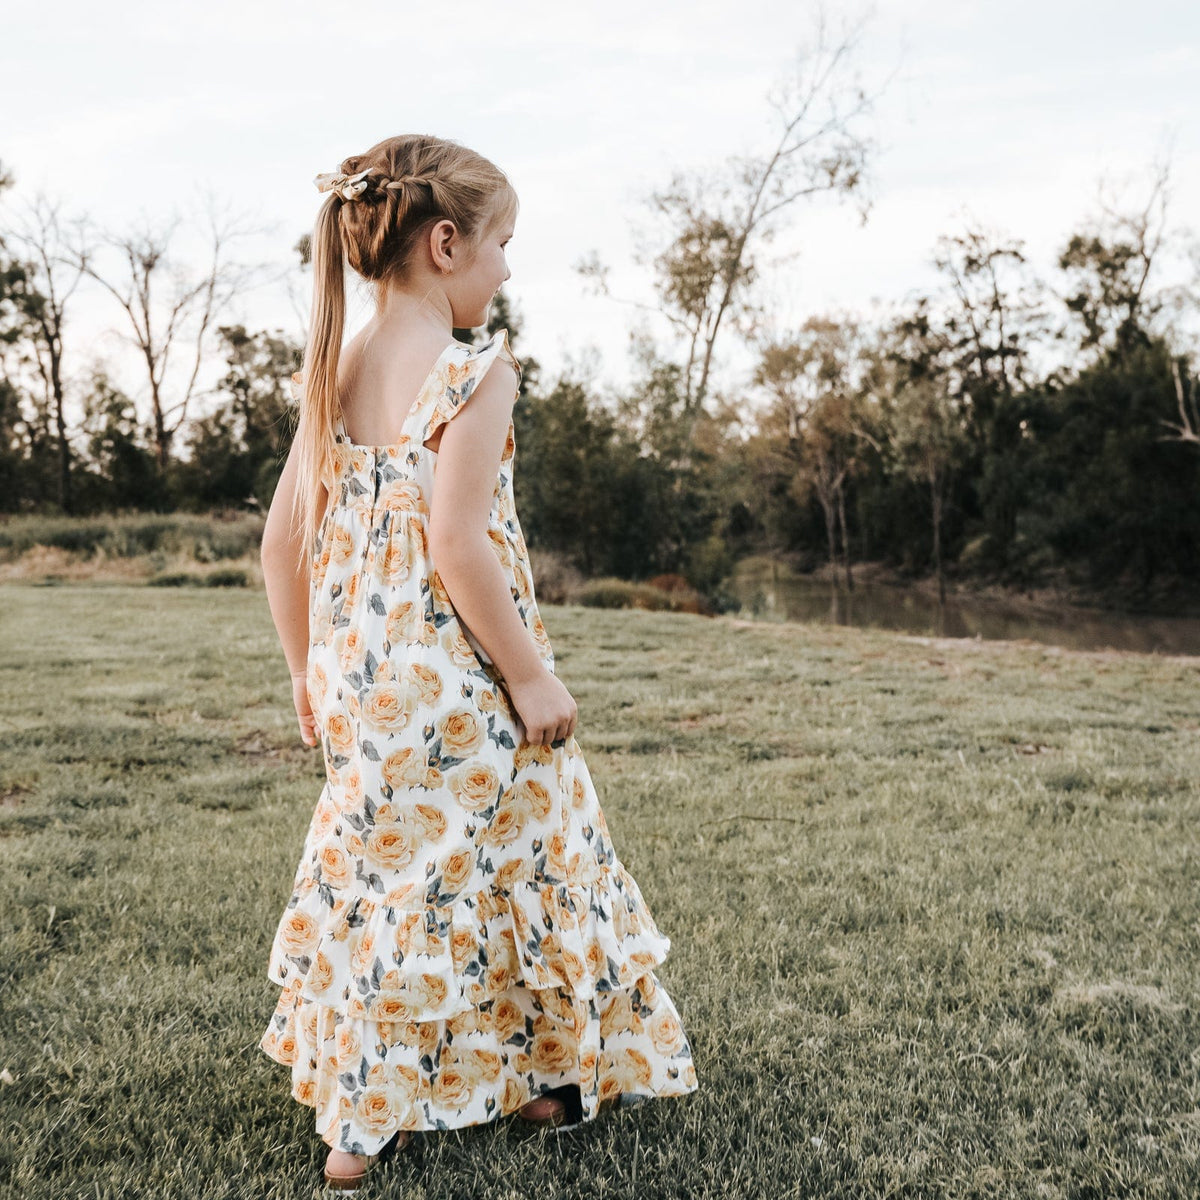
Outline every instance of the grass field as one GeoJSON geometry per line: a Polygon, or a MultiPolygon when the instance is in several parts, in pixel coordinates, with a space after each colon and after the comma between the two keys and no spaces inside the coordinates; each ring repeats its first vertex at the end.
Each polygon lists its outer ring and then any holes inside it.
{"type": "MultiPolygon", "coordinates": [[[[692,1044],[700,1091],[622,1111],[559,1139],[513,1120],[413,1139],[359,1195],[422,1199],[617,1198],[1194,1197],[1200,1194],[1200,659],[1072,652],[1031,644],[932,641],[831,626],[766,626],[680,614],[543,607],[562,677],[581,706],[577,732],[620,855],[674,946],[658,975],[677,1003],[692,1044]]],[[[60,1200],[294,1198],[315,1196],[325,1149],[281,1068],[256,1047],[278,996],[265,962],[323,775],[319,752],[299,742],[287,674],[263,593],[243,590],[0,586],[3,704],[0,714],[0,1195],[60,1200]]]]}

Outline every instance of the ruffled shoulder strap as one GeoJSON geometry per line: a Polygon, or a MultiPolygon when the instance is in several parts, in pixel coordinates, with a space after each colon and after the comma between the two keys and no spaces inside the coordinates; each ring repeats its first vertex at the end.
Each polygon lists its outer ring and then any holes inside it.
{"type": "Polygon", "coordinates": [[[516,370],[518,377],[518,390],[523,373],[521,366],[509,348],[507,329],[501,327],[484,346],[473,349],[463,347],[463,352],[452,352],[448,360],[442,385],[438,388],[420,439],[425,442],[444,424],[453,418],[466,403],[497,358],[504,357],[516,370]]]}
{"type": "Polygon", "coordinates": [[[468,361],[473,361],[478,379],[482,377],[496,358],[502,357],[510,363],[518,374],[518,389],[523,373],[521,365],[512,353],[508,340],[508,332],[505,327],[497,329],[488,343],[470,353],[468,361]]]}

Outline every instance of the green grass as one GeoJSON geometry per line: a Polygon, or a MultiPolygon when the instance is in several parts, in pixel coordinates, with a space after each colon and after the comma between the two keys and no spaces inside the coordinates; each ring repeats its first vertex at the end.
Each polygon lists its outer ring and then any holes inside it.
{"type": "MultiPolygon", "coordinates": [[[[659,1099],[558,1139],[513,1120],[414,1139],[362,1196],[513,1200],[517,1197],[1022,1198],[1193,1197],[1200,1193],[1200,701],[1200,659],[1057,651],[1041,645],[931,641],[834,626],[759,626],[682,614],[547,606],[542,611],[581,717],[577,731],[618,849],[674,947],[658,975],[677,1003],[692,1044],[701,1090],[683,1099],[659,1099]]],[[[278,995],[264,968],[322,778],[319,753],[300,744],[285,665],[261,591],[9,586],[0,588],[3,702],[0,719],[0,1179],[29,1199],[312,1197],[325,1153],[282,1068],[256,1048],[278,995]]]]}

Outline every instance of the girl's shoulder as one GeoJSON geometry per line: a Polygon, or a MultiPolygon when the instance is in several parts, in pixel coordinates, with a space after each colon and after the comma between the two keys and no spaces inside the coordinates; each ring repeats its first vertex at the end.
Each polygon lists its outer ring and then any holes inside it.
{"type": "Polygon", "coordinates": [[[494,331],[489,340],[481,346],[474,347],[466,343],[456,343],[465,350],[461,365],[469,370],[476,384],[486,374],[492,363],[501,357],[517,371],[518,384],[523,376],[523,368],[511,350],[507,327],[500,327],[494,331]]]}
{"type": "Polygon", "coordinates": [[[476,348],[456,340],[442,366],[430,409],[424,437],[428,438],[439,425],[451,419],[468,401],[495,362],[502,359],[514,368],[517,379],[517,392],[519,396],[522,368],[509,347],[507,329],[502,327],[495,331],[489,341],[476,348]]]}
{"type": "MultiPolygon", "coordinates": [[[[501,357],[515,368],[517,382],[514,401],[520,394],[521,367],[508,345],[507,329],[502,327],[495,331],[487,343],[477,348],[458,341],[441,369],[441,376],[434,390],[432,401],[425,411],[420,441],[435,452],[440,439],[437,435],[440,428],[461,412],[493,364],[501,357]]],[[[510,446],[505,453],[506,460],[511,454],[510,446]]]]}

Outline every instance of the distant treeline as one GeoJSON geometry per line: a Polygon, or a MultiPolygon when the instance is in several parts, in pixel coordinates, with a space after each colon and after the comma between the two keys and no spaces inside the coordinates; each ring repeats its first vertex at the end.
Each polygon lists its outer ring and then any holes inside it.
{"type": "MultiPolygon", "coordinates": [[[[682,365],[651,348],[625,395],[603,395],[595,381],[571,375],[545,381],[506,304],[495,306],[493,326],[506,325],[526,372],[515,414],[517,507],[529,545],[561,552],[588,577],[615,576],[630,580],[677,572],[702,592],[714,594],[738,557],[749,552],[784,552],[812,565],[828,560],[850,580],[854,561],[879,560],[913,572],[957,573],[1027,585],[1065,571],[1100,590],[1120,581],[1132,594],[1166,580],[1200,579],[1200,458],[1192,361],[1182,334],[1196,314],[1191,291],[1153,287],[1162,228],[1151,210],[1093,225],[1066,240],[1057,263],[1057,290],[1035,277],[1018,244],[974,228],[940,240],[935,259],[945,284],[876,322],[835,314],[817,315],[783,337],[750,337],[757,363],[750,379],[697,398],[682,365]]],[[[265,510],[296,422],[287,380],[300,361],[300,346],[283,334],[221,325],[217,337],[225,369],[202,417],[167,428],[162,395],[138,402],[119,391],[99,365],[71,388],[53,370],[46,330],[53,299],[37,290],[33,266],[0,242],[0,510],[86,516],[115,511],[265,510]],[[63,398],[70,389],[80,422],[67,422],[63,398]]]]}

